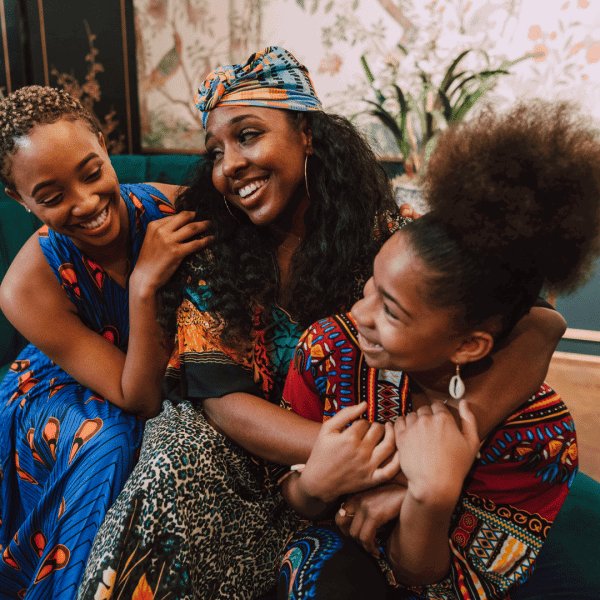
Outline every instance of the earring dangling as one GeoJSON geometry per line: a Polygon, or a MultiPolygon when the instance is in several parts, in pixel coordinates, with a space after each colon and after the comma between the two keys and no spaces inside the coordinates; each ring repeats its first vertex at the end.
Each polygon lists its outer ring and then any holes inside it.
{"type": "Polygon", "coordinates": [[[240,222],[236,217],[231,210],[228,202],[227,201],[225,196],[223,196],[224,202],[227,209],[227,210],[235,221],[239,224],[240,222]]]}
{"type": "Polygon", "coordinates": [[[25,206],[25,210],[29,213],[31,213],[31,209],[30,209],[26,207],[25,206]]]}
{"type": "Polygon", "coordinates": [[[307,163],[309,154],[311,154],[309,151],[306,155],[305,160],[304,172],[305,176],[305,185],[308,198],[310,199],[310,195],[308,187],[307,172],[307,163]]]}
{"type": "Polygon", "coordinates": [[[460,376],[460,369],[459,364],[456,364],[456,373],[451,379],[449,386],[449,393],[452,398],[459,400],[464,396],[465,392],[465,385],[463,381],[460,376]]]}

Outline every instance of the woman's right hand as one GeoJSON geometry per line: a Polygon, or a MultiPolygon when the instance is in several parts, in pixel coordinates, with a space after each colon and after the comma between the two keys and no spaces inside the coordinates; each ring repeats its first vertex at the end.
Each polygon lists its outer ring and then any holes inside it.
{"type": "Polygon", "coordinates": [[[379,549],[376,542],[376,533],[379,528],[399,516],[402,503],[407,491],[406,486],[392,482],[355,494],[345,501],[340,509],[336,514],[335,521],[344,534],[352,537],[363,546],[365,550],[375,556],[379,556],[379,549]]]}
{"type": "Polygon", "coordinates": [[[143,245],[136,265],[129,280],[130,335],[127,353],[122,373],[122,395],[124,399],[122,407],[147,417],[154,417],[161,408],[161,391],[162,381],[172,347],[171,342],[157,321],[159,310],[157,292],[169,279],[186,256],[205,247],[213,238],[209,236],[196,239],[198,235],[206,233],[210,225],[208,221],[194,222],[194,212],[186,211],[152,222],[148,225],[143,245]]]}
{"type": "Polygon", "coordinates": [[[400,463],[394,440],[394,432],[392,424],[371,423],[361,417],[368,405],[363,403],[345,408],[323,424],[309,458],[301,474],[300,482],[307,495],[317,498],[327,503],[334,501],[339,496],[369,488],[390,480],[400,470],[400,463]]]}
{"type": "Polygon", "coordinates": [[[142,288],[154,293],[168,281],[184,258],[188,255],[201,250],[211,243],[215,236],[206,235],[210,227],[210,221],[194,221],[194,211],[184,211],[149,223],[145,237],[136,266],[131,276],[136,288],[142,288]],[[200,235],[204,235],[200,239],[196,237],[200,235]]]}

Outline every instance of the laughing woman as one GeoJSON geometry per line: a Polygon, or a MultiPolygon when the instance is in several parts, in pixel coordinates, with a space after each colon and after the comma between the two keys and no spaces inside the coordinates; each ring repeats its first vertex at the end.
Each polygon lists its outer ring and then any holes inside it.
{"type": "Polygon", "coordinates": [[[0,387],[0,550],[0,598],[67,599],[74,598],[96,530],[136,462],[143,431],[143,417],[155,416],[160,409],[160,387],[169,352],[156,322],[156,293],[185,255],[206,245],[205,240],[189,240],[206,229],[206,224],[192,222],[192,213],[171,214],[177,187],[158,184],[119,185],[95,119],[76,100],[56,89],[31,86],[14,92],[0,104],[0,177],[8,195],[43,222],[44,226],[26,242],[11,265],[0,287],[0,306],[4,314],[30,342],[11,367],[0,387]]]}
{"type": "MultiPolygon", "coordinates": [[[[163,297],[168,319],[177,333],[177,348],[167,373],[164,412],[147,426],[139,464],[97,535],[79,597],[90,600],[107,594],[130,599],[141,589],[157,597],[250,599],[268,590],[275,582],[277,561],[284,541],[296,525],[296,517],[280,495],[273,462],[285,465],[306,461],[321,426],[280,407],[281,395],[291,356],[303,328],[319,318],[350,308],[360,295],[380,246],[403,224],[385,174],[363,138],[346,119],[323,112],[305,68],[285,49],[272,47],[252,55],[246,63],[218,68],[201,86],[198,101],[206,131],[207,163],[190,189],[177,200],[177,209],[195,210],[198,219],[211,219],[215,239],[209,253],[200,253],[184,263],[163,297]]],[[[472,379],[473,393],[492,398],[497,385],[538,348],[544,348],[530,368],[531,380],[518,380],[502,401],[513,407],[538,388],[565,324],[552,310],[540,309],[520,323],[507,352],[500,352],[493,368],[472,379]]]]}

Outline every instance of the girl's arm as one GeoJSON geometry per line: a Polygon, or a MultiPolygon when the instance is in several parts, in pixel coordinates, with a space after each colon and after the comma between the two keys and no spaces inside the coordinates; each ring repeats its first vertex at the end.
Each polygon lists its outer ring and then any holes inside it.
{"type": "Polygon", "coordinates": [[[157,331],[154,294],[187,253],[203,248],[210,239],[183,241],[206,230],[206,223],[191,223],[191,213],[166,218],[155,224],[151,224],[138,262],[130,279],[130,327],[129,350],[127,356],[113,344],[83,324],[71,302],[54,275],[43,254],[36,233],[27,241],[11,265],[0,287],[0,307],[8,319],[24,336],[77,381],[117,405],[129,411],[148,417],[156,415],[160,408],[160,387],[169,349],[157,331]]]}
{"type": "Polygon", "coordinates": [[[463,484],[480,446],[475,417],[469,409],[466,401],[462,400],[459,405],[462,431],[447,408],[441,403],[420,407],[418,411],[399,418],[395,421],[396,442],[402,463],[403,471],[408,481],[408,488],[401,505],[398,523],[388,541],[388,559],[398,580],[409,585],[427,585],[443,579],[449,570],[451,555],[448,538],[451,516],[461,494],[463,484]]]}

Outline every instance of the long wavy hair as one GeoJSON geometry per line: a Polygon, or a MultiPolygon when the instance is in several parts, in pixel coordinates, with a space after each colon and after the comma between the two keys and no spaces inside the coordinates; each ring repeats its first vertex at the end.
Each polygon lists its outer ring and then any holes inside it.
{"type": "MultiPolygon", "coordinates": [[[[295,252],[292,261],[290,317],[306,328],[316,320],[349,308],[360,295],[363,283],[370,274],[374,258],[382,244],[390,236],[390,224],[401,220],[388,177],[364,138],[348,120],[337,115],[286,111],[293,126],[299,128],[305,118],[312,133],[313,154],[307,160],[307,179],[310,203],[305,215],[306,235],[295,252]]],[[[254,226],[242,211],[230,204],[229,209],[212,183],[212,164],[208,158],[200,163],[195,181],[176,200],[176,210],[194,210],[198,220],[210,219],[215,240],[207,250],[188,257],[162,291],[162,324],[171,334],[175,327],[175,314],[183,299],[184,287],[202,279],[209,287],[208,309],[222,324],[222,339],[228,345],[246,344],[252,332],[255,309],[276,303],[278,292],[277,269],[274,253],[275,244],[267,228],[254,226]]]]}

